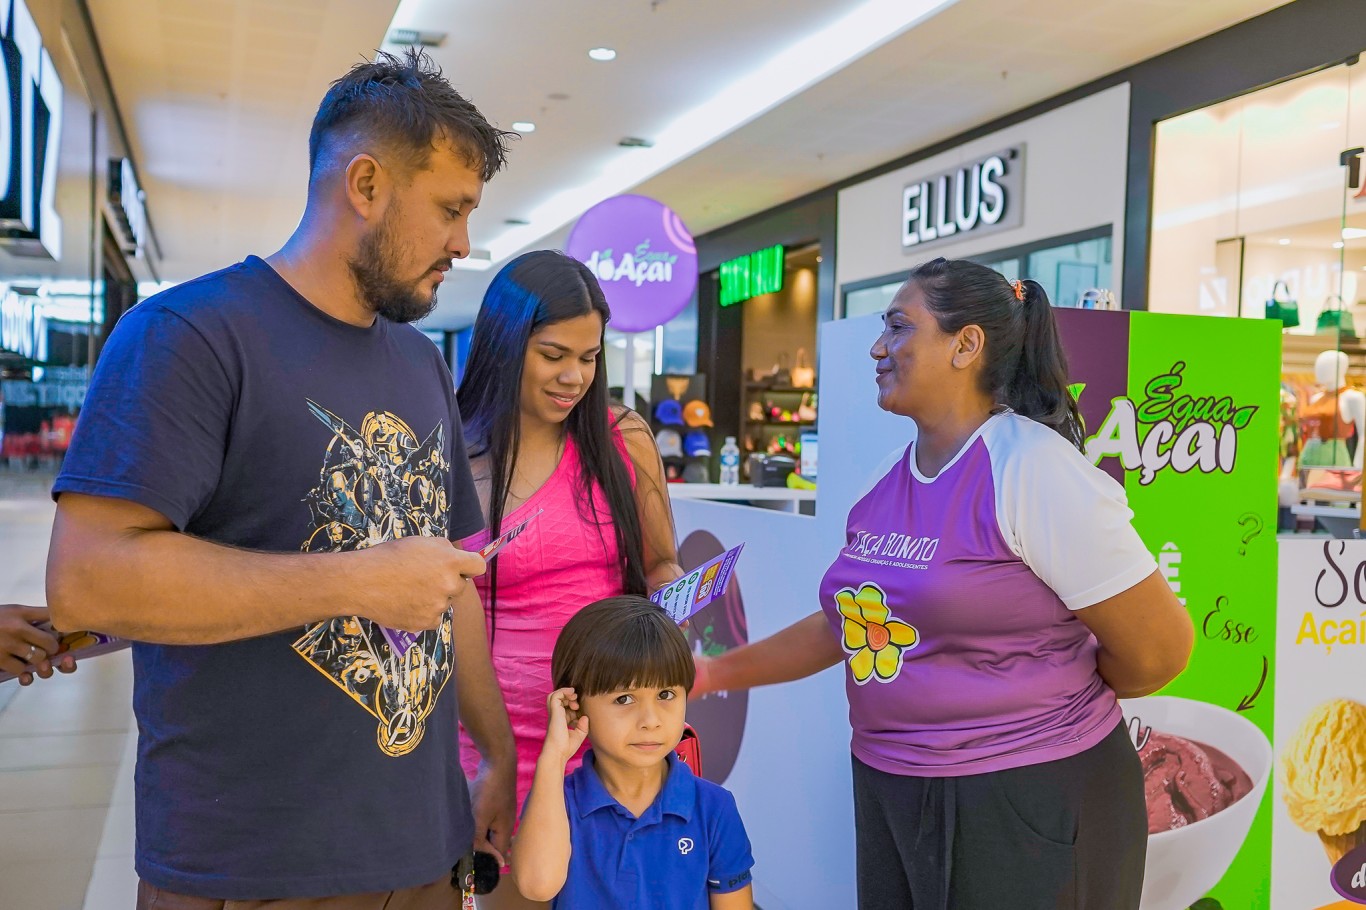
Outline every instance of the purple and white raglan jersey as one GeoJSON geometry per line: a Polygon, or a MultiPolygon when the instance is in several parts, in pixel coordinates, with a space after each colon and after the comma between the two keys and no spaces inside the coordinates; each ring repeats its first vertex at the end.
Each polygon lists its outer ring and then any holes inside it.
{"type": "Polygon", "coordinates": [[[1082,753],[1110,733],[1122,719],[1115,695],[1097,674],[1095,638],[1073,613],[1130,589],[1157,569],[1133,526],[1123,489],[1050,428],[1008,411],[991,417],[936,476],[928,479],[917,470],[914,439],[848,515],[846,546],[824,577],[820,591],[822,608],[846,652],[853,755],[876,770],[911,776],[963,776],[1056,760],[1082,753]]]}

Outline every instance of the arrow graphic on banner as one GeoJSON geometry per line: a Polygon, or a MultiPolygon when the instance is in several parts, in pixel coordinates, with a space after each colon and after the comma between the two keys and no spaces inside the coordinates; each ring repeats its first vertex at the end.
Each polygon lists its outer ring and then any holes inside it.
{"type": "Polygon", "coordinates": [[[1262,665],[1261,676],[1256,688],[1252,694],[1241,699],[1237,709],[1239,713],[1250,709],[1255,706],[1255,701],[1262,690],[1268,673],[1268,660],[1264,655],[1262,658],[1262,665]]]}

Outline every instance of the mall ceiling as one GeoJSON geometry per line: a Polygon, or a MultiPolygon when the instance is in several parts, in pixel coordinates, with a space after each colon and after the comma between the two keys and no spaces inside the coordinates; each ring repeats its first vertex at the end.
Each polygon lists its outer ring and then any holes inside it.
{"type": "MultiPolygon", "coordinates": [[[[298,221],[304,199],[307,132],[318,101],[330,80],[381,43],[390,25],[447,33],[433,53],[454,83],[503,128],[527,119],[537,126],[514,146],[509,170],[492,182],[472,223],[475,246],[502,260],[521,246],[560,245],[574,206],[592,204],[583,187],[631,188],[669,202],[696,234],[704,233],[1279,6],[1283,0],[872,0],[837,4],[815,0],[402,0],[87,0],[145,185],[148,205],[165,257],[162,276],[179,281],[280,245],[298,221]],[[893,30],[859,44],[852,61],[811,52],[815,72],[766,83],[767,66],[816,39],[822,50],[848,36],[838,30],[856,16],[886,16],[893,30]],[[678,123],[688,112],[703,112],[702,129],[680,145],[678,123]],[[621,148],[628,136],[689,153],[675,162],[663,150],[621,148]],[[604,45],[618,51],[611,63],[592,62],[586,51],[604,45]],[[765,111],[746,109],[750,95],[763,95],[765,111]],[[734,88],[748,77],[762,92],[734,88]],[[709,142],[705,133],[717,127],[730,129],[709,142]],[[908,7],[927,17],[909,22],[908,7]]],[[[454,327],[470,323],[492,271],[452,271],[430,324],[454,327]]]]}

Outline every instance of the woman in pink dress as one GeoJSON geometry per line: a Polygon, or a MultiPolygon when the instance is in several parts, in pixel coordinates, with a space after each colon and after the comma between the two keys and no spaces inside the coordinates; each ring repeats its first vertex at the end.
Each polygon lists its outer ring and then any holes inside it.
{"type": "MultiPolygon", "coordinates": [[[[513,260],[491,282],[477,318],[458,398],[471,464],[489,527],[462,544],[472,550],[533,516],[526,530],[491,561],[488,573],[476,581],[485,606],[491,653],[518,748],[517,805],[524,805],[544,737],[547,697],[551,691],[550,656],[559,631],[580,608],[607,596],[623,594],[646,595],[682,575],[661,459],[648,423],[632,410],[610,404],[604,360],[604,329],[611,314],[594,274],[583,264],[557,251],[532,251],[513,260]]],[[[480,905],[493,908],[528,906],[508,880],[480,905]]],[[[479,774],[480,757],[472,742],[462,733],[461,755],[468,777],[479,774]]]]}

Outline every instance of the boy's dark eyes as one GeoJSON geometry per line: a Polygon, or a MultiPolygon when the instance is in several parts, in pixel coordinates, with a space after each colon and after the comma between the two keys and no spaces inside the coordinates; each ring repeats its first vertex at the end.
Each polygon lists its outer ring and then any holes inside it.
{"type": "MultiPolygon", "coordinates": [[[[625,706],[635,703],[635,695],[623,693],[612,700],[614,704],[625,706]]],[[[664,701],[668,701],[673,700],[679,697],[679,693],[672,689],[665,689],[658,692],[657,699],[664,701]]]]}

